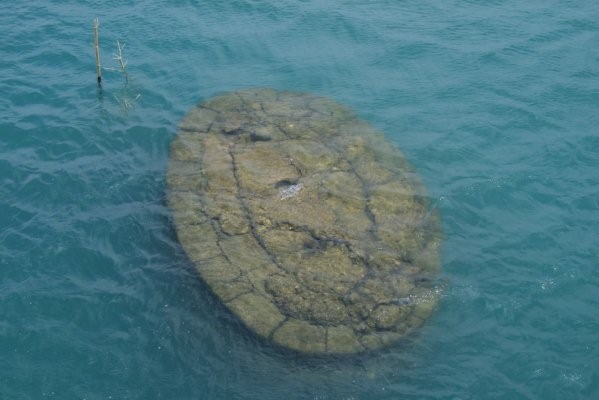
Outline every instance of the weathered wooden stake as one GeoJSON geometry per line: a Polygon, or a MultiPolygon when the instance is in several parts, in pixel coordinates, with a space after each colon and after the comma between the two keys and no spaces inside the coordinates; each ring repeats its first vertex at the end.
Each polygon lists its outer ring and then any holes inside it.
{"type": "Polygon", "coordinates": [[[98,32],[99,26],[99,21],[97,17],[95,17],[94,20],[94,43],[96,60],[97,74],[97,82],[100,87],[101,85],[101,65],[100,60],[98,32]]]}

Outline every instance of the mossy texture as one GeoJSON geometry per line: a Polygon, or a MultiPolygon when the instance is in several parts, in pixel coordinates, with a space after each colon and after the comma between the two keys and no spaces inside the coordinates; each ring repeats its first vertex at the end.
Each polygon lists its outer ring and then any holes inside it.
{"type": "Polygon", "coordinates": [[[223,302],[248,328],[282,346],[306,353],[353,353],[375,349],[392,344],[421,324],[433,310],[438,299],[434,283],[439,271],[440,224],[437,214],[430,209],[425,191],[418,177],[400,152],[370,125],[358,119],[352,111],[330,99],[301,93],[279,92],[267,89],[251,89],[218,96],[195,107],[183,120],[171,147],[168,174],[169,202],[179,240],[204,281],[223,302]]]}

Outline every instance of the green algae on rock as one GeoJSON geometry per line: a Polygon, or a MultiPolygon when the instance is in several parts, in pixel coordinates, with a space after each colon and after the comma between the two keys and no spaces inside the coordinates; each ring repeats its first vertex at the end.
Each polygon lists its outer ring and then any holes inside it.
{"type": "Polygon", "coordinates": [[[329,99],[308,94],[260,89],[251,89],[221,95],[197,106],[183,119],[171,147],[168,173],[169,201],[179,241],[202,278],[221,301],[252,331],[284,347],[307,353],[355,353],[388,346],[421,325],[435,307],[438,297],[434,281],[439,272],[440,223],[437,214],[429,209],[426,193],[418,177],[400,152],[373,127],[361,120],[349,109],[329,99]]]}

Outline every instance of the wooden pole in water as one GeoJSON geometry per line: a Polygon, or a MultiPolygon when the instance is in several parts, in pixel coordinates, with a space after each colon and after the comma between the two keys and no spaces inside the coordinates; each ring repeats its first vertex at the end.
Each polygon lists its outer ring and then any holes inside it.
{"type": "Polygon", "coordinates": [[[101,86],[101,68],[100,59],[99,46],[98,41],[99,43],[98,33],[99,25],[99,21],[97,17],[95,17],[94,20],[94,43],[96,60],[97,74],[97,80],[98,86],[101,86]]]}

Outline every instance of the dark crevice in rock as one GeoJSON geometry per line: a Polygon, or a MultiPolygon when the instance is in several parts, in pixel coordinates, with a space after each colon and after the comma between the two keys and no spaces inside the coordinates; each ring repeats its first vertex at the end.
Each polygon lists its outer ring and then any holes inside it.
{"type": "Polygon", "coordinates": [[[268,336],[268,339],[271,340],[278,329],[280,329],[283,325],[289,321],[289,316],[282,314],[284,315],[284,319],[278,324],[273,329],[268,336]]]}
{"type": "Polygon", "coordinates": [[[208,133],[210,128],[208,128],[205,130],[200,130],[187,127],[179,127],[179,131],[195,134],[201,134],[208,133]]]}
{"type": "Polygon", "coordinates": [[[212,218],[210,221],[212,228],[215,233],[217,240],[217,247],[218,247],[221,254],[226,260],[227,262],[231,263],[231,261],[228,256],[224,251],[221,244],[221,238],[223,234],[222,229],[219,223],[216,219],[212,218]]]}
{"type": "MultiPolygon", "coordinates": [[[[292,223],[288,221],[284,221],[273,224],[268,231],[277,230],[287,230],[295,232],[305,233],[309,235],[313,240],[316,245],[311,245],[314,249],[318,248],[322,249],[326,249],[329,245],[342,246],[347,247],[349,251],[353,253],[353,252],[349,247],[349,241],[347,240],[333,237],[325,236],[318,235],[314,230],[307,226],[303,225],[299,225],[292,223]]],[[[356,254],[357,258],[359,256],[356,254]]]]}
{"type": "Polygon", "coordinates": [[[292,186],[297,184],[298,182],[298,180],[283,179],[275,183],[275,188],[282,188],[292,186]]]}
{"type": "MultiPolygon", "coordinates": [[[[232,302],[245,295],[253,293],[256,293],[254,288],[254,290],[250,290],[242,292],[229,299],[226,301],[223,302],[226,304],[232,302]]],[[[237,280],[233,280],[229,282],[237,282],[237,280]]]]}
{"type": "Polygon", "coordinates": [[[197,108],[201,109],[205,109],[211,111],[212,111],[218,114],[221,112],[217,110],[207,106],[204,104],[202,104],[197,106],[197,108]]]}
{"type": "Polygon", "coordinates": [[[226,136],[240,136],[247,132],[245,129],[241,128],[236,128],[227,130],[223,128],[222,127],[221,132],[222,134],[226,136]]]}
{"type": "Polygon", "coordinates": [[[404,306],[409,306],[411,307],[414,301],[409,295],[408,297],[404,297],[400,298],[392,299],[390,301],[377,303],[374,309],[379,308],[377,307],[387,305],[404,306]]]}
{"type": "MultiPolygon", "coordinates": [[[[258,233],[255,225],[252,218],[250,210],[243,197],[238,195],[237,198],[239,201],[243,210],[246,219],[250,228],[250,232],[259,245],[264,251],[273,264],[279,269],[283,272],[285,272],[285,270],[279,263],[274,255],[269,251],[260,235],[258,233]]],[[[229,148],[229,154],[232,160],[233,174],[235,181],[238,194],[241,189],[240,179],[239,178],[237,165],[233,148],[229,148]]]]}
{"type": "Polygon", "coordinates": [[[251,142],[262,142],[271,141],[272,139],[270,136],[258,134],[254,132],[252,132],[249,134],[249,138],[251,142]]]}
{"type": "Polygon", "coordinates": [[[206,133],[210,132],[211,129],[214,124],[216,119],[220,112],[204,105],[198,105],[197,108],[199,109],[203,109],[211,111],[216,113],[216,115],[212,118],[210,122],[207,126],[206,130],[202,130],[192,129],[180,126],[179,125],[179,130],[186,132],[193,133],[206,133]]]}
{"type": "Polygon", "coordinates": [[[288,156],[290,165],[294,167],[300,178],[304,176],[305,167],[301,166],[301,163],[300,163],[292,158],[288,156]]]}

